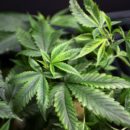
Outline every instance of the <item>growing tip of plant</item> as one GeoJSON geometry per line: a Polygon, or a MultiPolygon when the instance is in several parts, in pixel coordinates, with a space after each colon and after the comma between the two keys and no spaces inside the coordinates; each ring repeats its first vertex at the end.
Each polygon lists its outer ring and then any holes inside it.
{"type": "Polygon", "coordinates": [[[39,11],[38,13],[38,19],[41,21],[45,20],[44,14],[43,16],[39,11]]]}

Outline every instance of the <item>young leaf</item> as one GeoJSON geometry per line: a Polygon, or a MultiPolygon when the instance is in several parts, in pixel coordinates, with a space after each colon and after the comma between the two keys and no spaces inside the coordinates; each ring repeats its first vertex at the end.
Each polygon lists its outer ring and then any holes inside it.
{"type": "Polygon", "coordinates": [[[105,52],[105,47],[106,43],[104,42],[101,46],[98,51],[97,58],[97,63],[95,64],[99,65],[100,63],[100,62],[104,56],[105,52]]]}
{"type": "Polygon", "coordinates": [[[105,26],[106,18],[105,19],[106,14],[102,11],[100,11],[100,17],[99,26],[100,24],[99,28],[101,28],[105,26]]]}
{"type": "Polygon", "coordinates": [[[110,18],[110,17],[105,14],[104,13],[105,20],[108,28],[111,33],[112,27],[112,22],[110,18]]]}
{"type": "Polygon", "coordinates": [[[54,66],[55,66],[61,70],[66,72],[72,74],[79,76],[80,76],[80,73],[74,68],[70,65],[63,62],[58,62],[60,63],[55,63],[54,66]]]}
{"type": "Polygon", "coordinates": [[[113,99],[106,95],[104,93],[89,87],[83,86],[84,85],[69,84],[68,86],[72,92],[75,97],[81,102],[82,102],[83,106],[86,107],[96,115],[100,116],[107,119],[108,121],[116,123],[118,125],[125,125],[130,127],[130,114],[126,111],[125,110],[121,105],[113,99]]]}
{"type": "Polygon", "coordinates": [[[83,42],[83,45],[89,41],[93,38],[91,34],[87,33],[83,33],[85,34],[81,34],[75,37],[74,36],[74,40],[75,40],[77,44],[82,44],[83,42]]]}
{"type": "Polygon", "coordinates": [[[100,22],[100,11],[96,3],[93,2],[93,0],[84,0],[84,3],[86,11],[88,11],[97,24],[101,23],[100,22]]]}
{"type": "Polygon", "coordinates": [[[72,40],[68,41],[58,45],[55,47],[54,48],[52,51],[51,55],[51,59],[53,62],[53,60],[56,56],[62,52],[65,52],[63,51],[67,50],[68,46],[69,48],[70,43],[72,43],[72,40]]]}
{"type": "Polygon", "coordinates": [[[63,52],[59,53],[54,59],[53,57],[52,63],[60,62],[63,61],[73,59],[80,51],[80,49],[70,49],[70,50],[63,52]]]}
{"type": "Polygon", "coordinates": [[[70,8],[74,17],[76,18],[79,23],[86,27],[98,27],[97,23],[89,16],[86,14],[84,12],[80,7],[76,0],[70,0],[70,8]]]}
{"type": "Polygon", "coordinates": [[[92,33],[94,39],[96,39],[100,34],[100,33],[98,28],[97,28],[93,30],[92,33]]]}
{"type": "Polygon", "coordinates": [[[41,55],[42,55],[42,59],[47,62],[50,62],[50,57],[49,56],[44,50],[40,49],[41,55]]]}
{"type": "Polygon", "coordinates": [[[64,129],[71,130],[78,130],[77,122],[78,122],[76,115],[76,112],[74,108],[72,99],[70,94],[66,87],[62,84],[56,87],[60,88],[58,89],[60,90],[56,91],[54,99],[54,103],[55,111],[56,111],[58,115],[60,120],[64,126],[66,128],[64,129]]]}
{"type": "Polygon", "coordinates": [[[54,78],[55,74],[55,69],[53,64],[50,64],[50,71],[54,78]]]}
{"type": "Polygon", "coordinates": [[[80,53],[77,57],[79,58],[84,56],[92,52],[97,48],[103,43],[107,40],[105,39],[100,38],[98,39],[92,40],[85,45],[82,49],[80,53]]]}

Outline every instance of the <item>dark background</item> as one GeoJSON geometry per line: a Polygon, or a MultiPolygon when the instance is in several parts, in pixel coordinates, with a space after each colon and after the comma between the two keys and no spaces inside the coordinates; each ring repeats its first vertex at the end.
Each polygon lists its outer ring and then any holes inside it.
{"type": "MultiPolygon", "coordinates": [[[[10,12],[8,11],[15,12],[28,12],[32,14],[35,14],[40,11],[46,15],[51,15],[58,11],[59,10],[63,9],[67,7],[68,7],[69,1],[70,0],[0,0],[0,12],[10,12]]],[[[101,9],[102,9],[106,12],[120,11],[125,10],[130,10],[130,0],[95,0],[99,5],[101,9]]],[[[79,2],[82,2],[82,0],[79,0],[79,2]]]]}

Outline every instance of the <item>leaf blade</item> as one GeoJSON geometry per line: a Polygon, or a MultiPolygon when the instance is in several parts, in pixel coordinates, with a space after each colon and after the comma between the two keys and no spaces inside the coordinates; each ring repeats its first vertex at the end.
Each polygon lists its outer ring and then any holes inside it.
{"type": "Polygon", "coordinates": [[[32,39],[30,34],[22,29],[18,29],[16,34],[17,38],[21,45],[29,49],[35,49],[33,50],[37,49],[32,39]]]}
{"type": "Polygon", "coordinates": [[[83,10],[81,9],[76,0],[70,0],[70,8],[72,12],[72,15],[76,18],[78,22],[84,26],[89,27],[97,27],[97,24],[95,22],[95,20],[94,22],[92,18],[91,20],[91,17],[85,14],[83,10]]]}
{"type": "Polygon", "coordinates": [[[56,91],[55,97],[54,98],[54,102],[55,110],[57,113],[60,119],[60,120],[64,126],[66,128],[64,129],[73,130],[78,130],[77,127],[77,121],[78,121],[76,117],[76,113],[75,115],[76,112],[73,105],[71,104],[73,104],[72,99],[69,92],[64,86],[59,86],[61,87],[57,86],[59,87],[59,91],[56,91]]]}
{"type": "Polygon", "coordinates": [[[88,87],[91,87],[99,89],[111,89],[109,90],[114,89],[112,90],[117,89],[130,88],[130,83],[127,81],[121,78],[114,76],[103,74],[101,74],[93,72],[94,73],[88,73],[81,76],[81,78],[79,77],[73,76],[69,76],[67,80],[69,81],[67,82],[82,84],[88,87]]]}
{"type": "Polygon", "coordinates": [[[44,76],[41,76],[39,80],[39,86],[37,90],[37,103],[40,110],[45,120],[46,120],[46,113],[49,103],[49,88],[48,83],[44,76]]]}
{"type": "Polygon", "coordinates": [[[81,103],[82,101],[83,106],[87,107],[87,108],[95,114],[107,119],[108,121],[116,123],[118,125],[122,124],[123,125],[130,126],[129,121],[130,123],[130,116],[128,112],[124,110],[124,108],[117,102],[113,99],[104,94],[104,93],[89,87],[84,86],[80,85],[76,85],[72,84],[70,85],[68,85],[68,86],[72,92],[81,103]]]}
{"type": "Polygon", "coordinates": [[[79,76],[80,76],[79,72],[74,68],[70,65],[63,62],[58,62],[60,63],[55,63],[54,66],[55,66],[61,70],[66,72],[72,74],[79,76]]]}
{"type": "Polygon", "coordinates": [[[99,39],[92,40],[85,45],[82,49],[79,55],[78,54],[78,58],[82,57],[92,52],[97,48],[103,43],[107,40],[105,39],[101,39],[103,38],[99,39]]]}
{"type": "Polygon", "coordinates": [[[70,50],[63,52],[59,53],[52,61],[52,63],[61,62],[61,61],[70,60],[74,58],[80,51],[80,49],[70,49],[70,50]]]}

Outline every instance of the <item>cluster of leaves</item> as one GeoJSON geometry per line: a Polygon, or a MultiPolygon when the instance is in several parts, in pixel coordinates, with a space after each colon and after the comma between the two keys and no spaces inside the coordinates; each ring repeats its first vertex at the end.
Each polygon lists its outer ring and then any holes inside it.
{"type": "Polygon", "coordinates": [[[20,47],[17,41],[16,34],[16,32],[17,28],[21,27],[26,29],[27,27],[27,25],[25,24],[28,20],[28,16],[23,14],[11,13],[1,13],[0,15],[0,19],[3,19],[0,22],[0,54],[2,54],[9,51],[18,51],[20,47]]]}
{"type": "Polygon", "coordinates": [[[29,16],[28,20],[29,22],[28,27],[18,29],[15,36],[21,45],[21,51],[18,52],[15,60],[13,60],[15,67],[11,69],[10,73],[8,74],[6,78],[0,77],[0,118],[10,119],[3,126],[0,130],[8,130],[11,119],[20,121],[32,115],[42,115],[42,122],[46,122],[40,124],[42,130],[44,128],[50,129],[50,117],[54,116],[55,118],[51,125],[53,129],[60,130],[64,129],[69,130],[94,130],[98,128],[100,130],[113,130],[119,127],[130,128],[129,97],[130,99],[129,93],[130,83],[127,77],[122,74],[122,78],[120,77],[112,76],[112,71],[118,69],[113,63],[118,58],[128,66],[130,66],[130,33],[125,34],[122,28],[117,26],[119,22],[113,21],[102,11],[100,11],[96,3],[91,0],[84,0],[85,11],[81,8],[76,0],[70,0],[70,9],[73,15],[66,14],[66,11],[62,11],[51,18],[46,19],[43,15],[39,14],[38,16],[29,16]],[[82,104],[79,109],[84,109],[82,120],[78,120],[79,116],[77,112],[75,103],[79,105],[82,104]],[[126,49],[122,50],[121,48],[121,44],[125,44],[126,49]],[[120,39],[115,38],[119,34],[120,39]],[[120,95],[125,98],[120,99],[120,95]],[[48,126],[44,125],[48,123],[48,126]],[[121,102],[121,106],[119,102],[121,102]]]}

